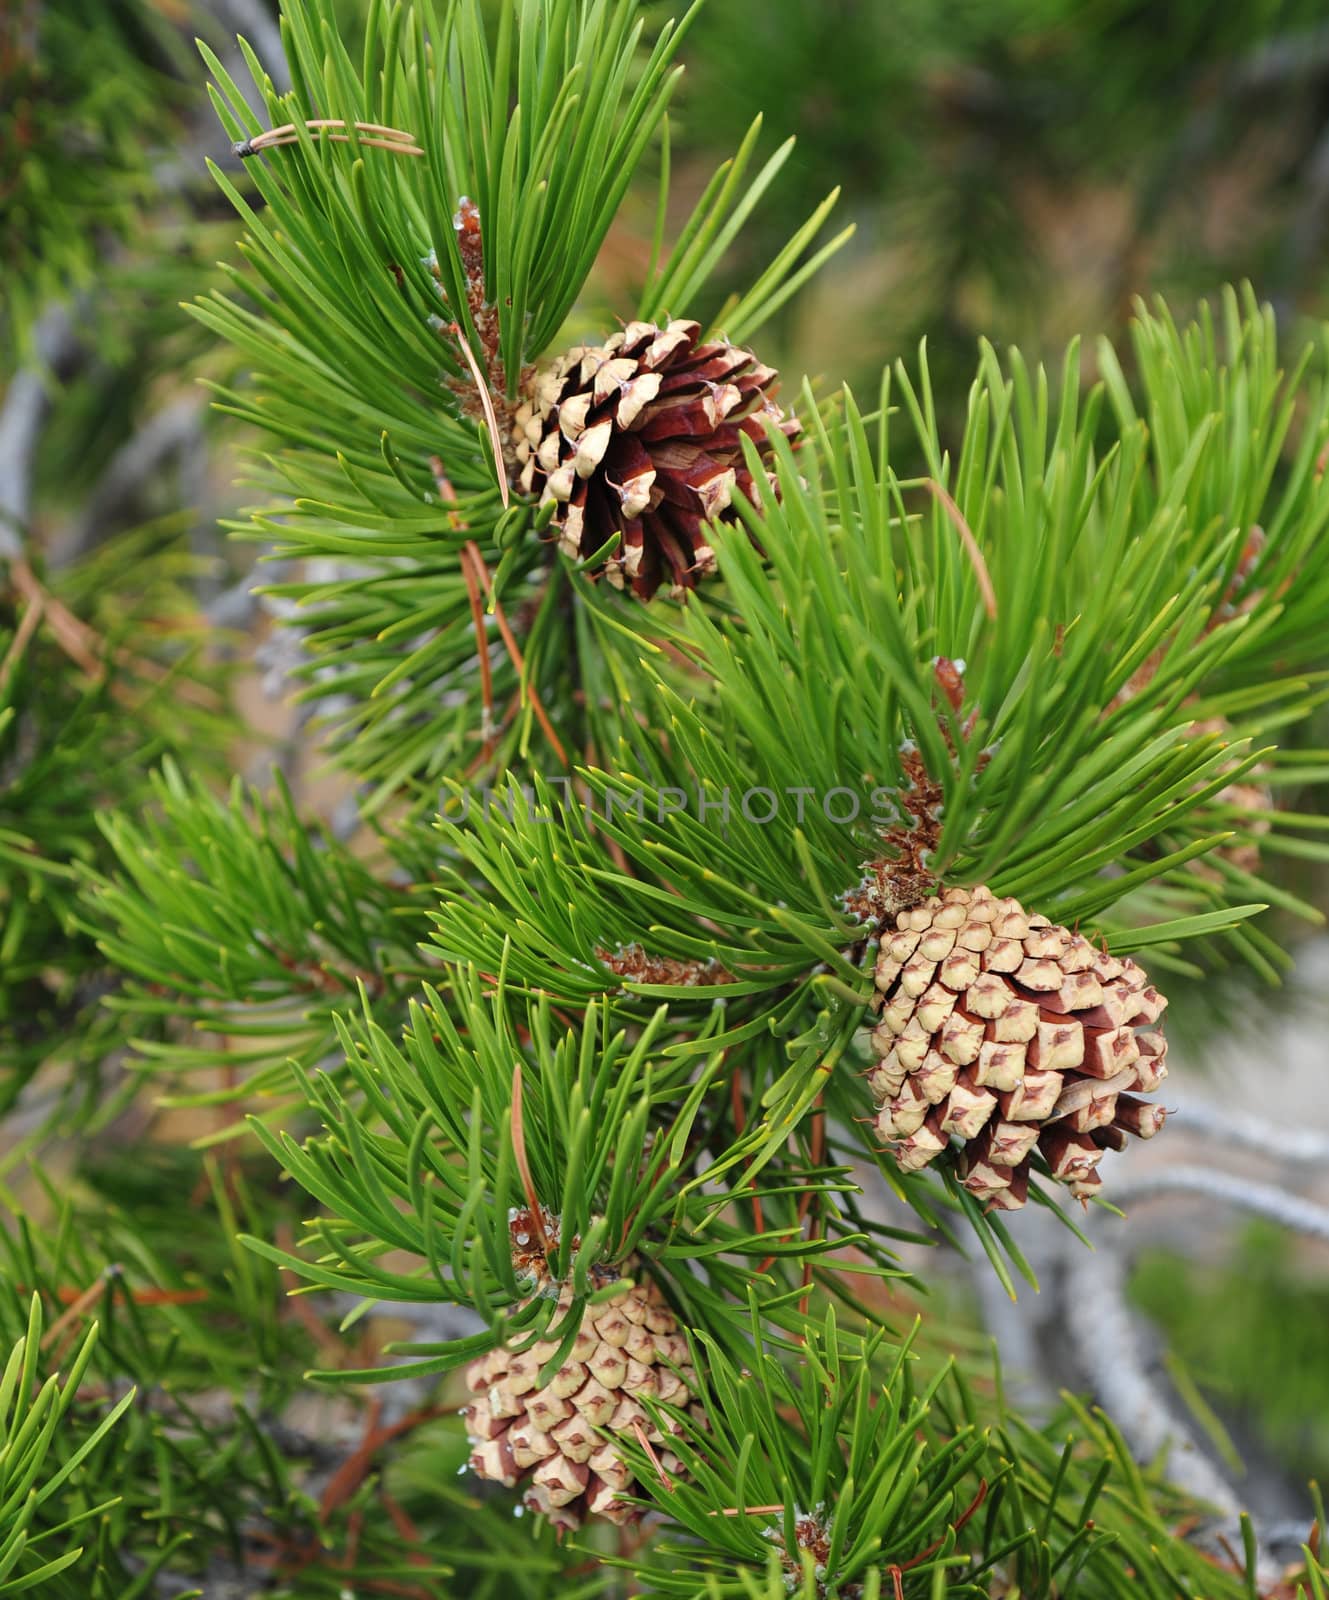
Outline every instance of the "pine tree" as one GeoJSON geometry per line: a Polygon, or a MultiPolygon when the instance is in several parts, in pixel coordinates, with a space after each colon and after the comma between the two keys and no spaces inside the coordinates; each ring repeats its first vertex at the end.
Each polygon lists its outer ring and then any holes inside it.
{"type": "MultiPolygon", "coordinates": [[[[783,377],[761,358],[764,328],[845,239],[821,202],[746,287],[717,299],[713,281],[754,214],[775,212],[789,144],[762,160],[756,127],[670,237],[671,101],[696,9],[661,25],[639,4],[374,0],[354,49],[330,0],[285,0],[286,92],[248,47],[249,96],[205,45],[216,108],[244,170],[214,175],[245,224],[237,265],[191,309],[234,358],[218,407],[258,431],[255,507],[232,524],[281,566],[269,592],[302,640],[301,691],[355,806],[354,827],[324,824],[281,781],[220,791],[197,749],[221,743],[197,682],[139,735],[164,757],[152,782],[54,816],[42,804],[82,750],[116,748],[118,673],[174,686],[180,658],[143,659],[130,611],[90,707],[36,659],[59,646],[49,587],[19,593],[0,645],[0,692],[41,706],[1,845],[9,958],[46,916],[68,968],[5,963],[6,1062],[66,1026],[94,1064],[123,1049],[172,1105],[210,1119],[202,1150],[132,1149],[83,1165],[75,1190],[33,1171],[45,1215],[16,1229],[1,1267],[0,1594],[779,1597],[1249,1595],[1272,1592],[1259,1528],[1225,1522],[1074,1396],[1049,1417],[1022,1416],[984,1344],[927,1304],[927,1246],[978,1253],[1007,1292],[1035,1284],[1020,1232],[1039,1213],[1079,1236],[1113,1196],[1113,1152],[1162,1129],[1167,990],[1179,973],[1279,972],[1269,908],[1314,915],[1272,870],[1280,858],[1321,859],[1320,818],[1275,803],[1327,766],[1300,738],[1322,700],[1329,397],[1314,349],[1281,368],[1273,314],[1243,289],[1179,328],[1163,306],[1138,306],[1130,354],[1072,348],[1056,374],[984,345],[966,397],[935,393],[924,346],[864,398],[783,377]],[[587,281],[635,180],[658,185],[653,243],[635,304],[601,305],[587,281]],[[114,975],[98,1020],[33,1012],[32,985],[63,999],[90,967],[114,975]]],[[[1281,1593],[1324,1600],[1329,1582],[1313,1535],[1281,1593]]],[[[114,549],[68,598],[69,616],[95,607],[114,549]]]]}

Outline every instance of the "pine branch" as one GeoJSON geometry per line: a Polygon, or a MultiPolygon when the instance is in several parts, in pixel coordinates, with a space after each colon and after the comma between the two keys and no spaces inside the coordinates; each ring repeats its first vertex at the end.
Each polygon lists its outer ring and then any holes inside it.
{"type": "MultiPolygon", "coordinates": [[[[8,891],[0,955],[18,951],[45,983],[54,933],[28,947],[28,901],[57,902],[87,957],[119,974],[106,1013],[186,1105],[256,1095],[255,1139],[292,1182],[254,1195],[236,1143],[180,1229],[181,1188],[146,1171],[119,1175],[121,1209],[44,1190],[58,1225],[4,1242],[0,1334],[33,1290],[63,1343],[101,1311],[97,1406],[141,1385],[104,1442],[91,1418],[88,1483],[123,1482],[95,1557],[99,1589],[268,1575],[290,1589],[566,1595],[627,1588],[686,1600],[799,1592],[808,1600],[915,1600],[954,1593],[1253,1596],[1263,1573],[1250,1529],[1245,1560],[1210,1561],[1175,1534],[1202,1483],[1137,1468],[1113,1423],[1072,1405],[1073,1436],[1011,1416],[986,1367],[948,1324],[949,1360],[909,1331],[903,1244],[978,1239],[1003,1287],[1034,1276],[1017,1227],[983,1204],[1020,1184],[980,1172],[963,1117],[929,1130],[941,1171],[912,1172],[891,1079],[941,1035],[917,1006],[926,985],[994,1084],[969,1110],[1033,1086],[986,1024],[1020,1006],[1051,1132],[1035,1178],[1068,1177],[1087,1195],[1101,1143],[1162,1118],[1117,1091],[1161,1079],[1160,997],[1098,944],[1180,966],[1206,941],[1272,970],[1271,939],[1249,921],[1270,904],[1305,911],[1249,854],[1324,856],[1319,820],[1272,803],[1325,762],[1279,749],[1329,695],[1320,673],[1329,401],[1308,360],[1280,373],[1272,317],[1245,294],[1179,331],[1162,311],[1139,313],[1133,377],[1105,350],[1087,392],[1072,349],[1057,380],[984,346],[962,427],[949,431],[926,356],[891,369],[867,412],[848,393],[786,415],[759,360],[687,320],[789,160],[751,126],[670,244],[667,110],[694,10],[648,37],[639,6],[451,0],[428,15],[376,3],[353,53],[329,0],[290,0],[282,17],[290,88],[245,46],[252,96],[206,55],[243,174],[215,176],[245,225],[244,265],[194,311],[236,354],[219,405],[273,441],[243,533],[286,562],[268,600],[303,641],[302,685],[377,832],[372,862],[292,805],[165,766],[150,795],[127,775],[103,828],[0,833],[27,900],[8,891]],[[587,288],[595,256],[658,138],[661,218],[636,310],[669,326],[627,326],[607,346],[587,288]],[[1020,898],[1001,973],[940,926],[933,891],[986,885],[1020,898]],[[372,1400],[332,1438],[298,1422],[303,1373],[341,1388],[404,1382],[392,1414],[372,1400]],[[507,1502],[449,1484],[468,1456],[479,1475],[525,1491],[542,1528],[514,1544],[507,1502]],[[619,1521],[653,1510],[665,1536],[555,1546],[591,1510],[619,1521]],[[389,1306],[406,1310],[407,1338],[385,1348],[373,1328],[389,1306]],[[901,1206],[877,1217],[858,1185],[880,1175],[901,1206]],[[864,1037],[870,1007],[911,1035],[864,1037]],[[462,810],[491,781],[498,807],[462,810]]],[[[31,749],[35,650],[52,644],[100,690],[175,682],[25,567],[1,666],[20,776],[63,779],[112,719],[31,749]]],[[[718,312],[717,327],[746,338],[819,267],[828,200],[718,312]]],[[[1110,1373],[1132,1443],[1168,1445],[1111,1276],[1097,1324],[1128,1342],[1110,1373]]],[[[1315,1207],[1248,1185],[1242,1203],[1324,1233],[1315,1207]]],[[[1223,1175],[1179,1170],[1159,1182],[1235,1200],[1223,1175]]],[[[152,738],[176,750],[182,724],[161,711],[152,738]]],[[[24,814],[48,821],[31,781],[24,814]]]]}
{"type": "Polygon", "coordinates": [[[1220,1202],[1268,1219],[1307,1237],[1329,1240],[1329,1209],[1277,1187],[1234,1177],[1220,1170],[1206,1167],[1179,1166],[1134,1175],[1117,1188],[1113,1198],[1123,1205],[1129,1205],[1132,1199],[1143,1201],[1157,1195],[1190,1194],[1220,1202]]]}
{"type": "MultiPolygon", "coordinates": [[[[705,1259],[705,1283],[677,1280],[677,1293],[705,1301],[730,1292],[755,1263],[774,1282],[787,1278],[786,1260],[854,1246],[882,1271],[896,1273],[887,1254],[840,1216],[835,1197],[846,1185],[840,1171],[774,1163],[759,1191],[763,1207],[756,1229],[725,1215],[710,1186],[715,1174],[746,1158],[755,1179],[763,1133],[726,1145],[722,1051],[714,1048],[699,1074],[689,1056],[673,1060],[659,1049],[663,1012],[630,1039],[610,1010],[589,1012],[581,1035],[559,1032],[547,1002],[510,1016],[502,996],[486,1000],[473,973],[457,980],[449,1008],[431,990],[413,1011],[401,1048],[371,1023],[357,1037],[343,1032],[349,1067],[344,1091],[326,1074],[300,1080],[304,1096],[317,1107],[330,1137],[304,1141],[255,1129],[292,1177],[329,1208],[298,1258],[256,1240],[253,1246],[321,1287],[409,1302],[453,1301],[479,1307],[502,1337],[507,1327],[544,1329],[554,1302],[533,1300],[508,1242],[509,1219],[519,1213],[559,1219],[547,1269],[554,1281],[574,1285],[574,1309],[592,1291],[599,1268],[622,1270],[640,1252],[666,1280],[705,1259]],[[816,1189],[828,1208],[830,1238],[820,1246],[793,1244],[801,1219],[797,1200],[816,1189]],[[410,1272],[378,1265],[384,1243],[419,1262],[410,1272]],[[529,1088],[518,1102],[513,1057],[526,1061],[529,1088]],[[615,1128],[612,1145],[594,1137],[602,1125],[615,1128]]],[[[447,1371],[495,1335],[401,1348],[424,1358],[411,1371],[447,1371]]]]}
{"type": "MultiPolygon", "coordinates": [[[[543,985],[552,951],[569,996],[605,991],[596,952],[636,943],[656,958],[712,960],[771,1005],[796,983],[800,941],[852,987],[855,975],[834,965],[857,937],[827,912],[859,886],[911,781],[900,756],[917,745],[945,807],[929,870],[947,881],[989,881],[1069,923],[1094,920],[1122,951],[1227,933],[1250,960],[1265,960],[1252,936],[1232,932],[1270,899],[1305,910],[1282,891],[1219,859],[1214,869],[1242,893],[1205,896],[1185,865],[1221,842],[1237,808],[1222,801],[1258,763],[1276,780],[1296,768],[1268,746],[1268,731],[1308,715],[1323,691],[1300,678],[1262,686],[1258,705],[1249,680],[1221,679],[1247,637],[1278,626],[1282,610],[1269,590],[1250,590],[1239,614],[1223,615],[1241,547],[1205,509],[1186,598],[1158,553],[1177,538],[1173,511],[1146,510],[1144,531],[1132,533],[1145,438],[1130,428],[1096,471],[1093,436],[1102,396],[1076,414],[1071,366],[1056,442],[1016,425],[1033,385],[1016,356],[1008,379],[985,357],[954,479],[964,500],[994,478],[1004,480],[1002,521],[974,500],[965,522],[991,550],[998,619],[934,496],[931,539],[920,541],[879,425],[874,464],[867,429],[854,407],[821,430],[816,452],[782,453],[783,500],[747,517],[770,571],[744,536],[720,531],[733,615],[691,605],[673,635],[705,679],[678,680],[667,655],[646,655],[656,694],[646,721],[670,727],[669,747],[648,746],[620,723],[619,771],[584,774],[597,813],[593,825],[563,812],[538,785],[448,834],[489,890],[475,907],[461,882],[443,923],[448,956],[493,967],[510,938],[513,974],[543,985]],[[1148,884],[1195,884],[1194,913],[1141,919],[1148,884]],[[537,877],[580,882],[570,913],[564,893],[533,896],[501,863],[507,853],[533,863],[537,877]],[[942,696],[935,660],[967,660],[956,712],[942,696]],[[1088,562],[1139,569],[1120,591],[1087,581],[1088,562]],[[1201,727],[1200,715],[1233,713],[1255,748],[1201,727]],[[1050,473],[1065,485],[1035,506],[1020,486],[1050,473]],[[605,837],[631,862],[630,875],[597,865],[605,837]],[[838,825],[817,801],[848,792],[851,822],[838,825]],[[1080,571],[1082,577],[1059,598],[1042,574],[1080,571]],[[777,819],[733,814],[753,796],[777,819]],[[903,597],[890,599],[898,560],[906,559],[903,597]],[[773,575],[786,602],[777,614],[766,599],[773,575]],[[1048,558],[1011,561],[1010,549],[1043,549],[1048,558]],[[1087,474],[1087,496],[1069,496],[1078,472],[1087,474]],[[744,944],[714,933],[741,925],[744,944]],[[667,868],[670,887],[646,889],[667,868]]],[[[1159,445],[1179,497],[1232,462],[1202,417],[1187,438],[1159,445]]],[[[1319,841],[1292,835],[1313,820],[1271,810],[1251,817],[1237,838],[1261,849],[1321,853],[1319,841]]],[[[922,451],[943,471],[925,399],[899,374],[922,451]]],[[[641,651],[637,634],[599,634],[629,679],[641,651]]],[[[1322,516],[1309,508],[1303,521],[1284,520],[1292,548],[1304,551],[1322,516]]],[[[1242,324],[1258,351],[1264,323],[1242,324]]]]}
{"type": "Polygon", "coordinates": [[[1218,1105],[1188,1097],[1184,1115],[1185,1130],[1218,1144],[1246,1150],[1279,1163],[1314,1166],[1329,1160],[1329,1138],[1313,1128],[1278,1125],[1256,1116],[1236,1118],[1218,1105]]]}
{"type": "MultiPolygon", "coordinates": [[[[86,925],[108,957],[133,979],[111,1004],[141,1024],[157,1017],[217,1035],[219,1044],[189,1044],[178,1036],[138,1042],[143,1054],[175,1072],[250,1068],[245,1087],[272,1087],[285,1081],[289,1060],[313,1069],[335,1049],[338,1011],[363,996],[367,1004],[392,1010],[430,967],[417,956],[414,944],[427,926],[419,892],[376,879],[344,844],[305,828],[284,788],[268,803],[235,784],[225,805],[169,765],[151,787],[159,814],[139,824],[122,817],[106,823],[106,838],[119,863],[121,878],[94,877],[85,900],[86,925]]],[[[200,1103],[235,1093],[233,1088],[191,1097],[200,1103]]]]}
{"type": "MultiPolygon", "coordinates": [[[[353,696],[354,708],[339,715],[338,742],[378,809],[408,786],[476,763],[497,772],[541,748],[555,754],[583,745],[590,708],[566,697],[569,594],[540,537],[554,508],[508,501],[518,423],[529,402],[535,367],[572,311],[626,188],[660,127],[679,70],[672,63],[694,15],[666,24],[643,57],[637,4],[550,19],[534,3],[504,8],[497,38],[469,2],[444,13],[438,50],[417,62],[425,40],[404,29],[362,84],[363,69],[338,43],[335,88],[322,79],[315,33],[332,19],[322,2],[287,8],[295,90],[279,98],[259,79],[271,125],[293,130],[271,149],[235,85],[212,57],[219,113],[230,136],[256,152],[249,167],[266,209],[261,215],[223,175],[216,176],[251,230],[245,248],[264,284],[257,308],[219,293],[194,308],[204,324],[243,352],[258,376],[253,389],[221,392],[220,405],[278,437],[286,450],[264,479],[284,499],[254,512],[247,532],[276,539],[279,554],[351,557],[368,564],[353,583],[285,586],[312,620],[310,673],[353,696]],[[497,567],[488,613],[527,614],[518,651],[476,650],[460,547],[472,541],[497,567]],[[373,144],[373,128],[401,127],[424,157],[407,160],[373,144]]],[[[667,295],[674,315],[694,298],[777,174],[788,145],[744,188],[756,131],[716,181],[641,305],[667,295]]],[[[732,314],[735,327],[754,328],[834,247],[808,255],[825,217],[820,209],[732,314]]],[[[234,287],[248,296],[254,285],[236,274],[234,287]]]]}
{"type": "MultiPolygon", "coordinates": [[[[194,658],[193,607],[179,580],[190,564],[170,552],[171,529],[149,528],[115,540],[47,583],[21,557],[12,564],[8,597],[0,600],[0,951],[4,972],[0,988],[0,1035],[5,1047],[4,1102],[9,1105],[32,1073],[49,1059],[69,1069],[65,1109],[125,1037],[99,1005],[118,980],[93,945],[74,928],[80,873],[110,860],[96,823],[98,807],[139,804],[145,789],[144,766],[163,751],[210,746],[230,730],[215,682],[205,683],[194,658]],[[122,561],[138,570],[135,594],[123,593],[122,561]]],[[[212,763],[205,754],[198,767],[206,775],[212,763]]]]}
{"type": "Polygon", "coordinates": [[[1146,1371],[1127,1303],[1125,1265],[1111,1249],[1094,1253],[1067,1253],[1065,1268],[1067,1274],[1064,1300],[1066,1326],[1095,1398],[1126,1438],[1136,1460],[1144,1462],[1164,1461],[1167,1478],[1198,1501],[1217,1510],[1229,1527],[1235,1527],[1242,1506],[1230,1484],[1218,1473],[1185,1422],[1178,1418],[1146,1371]]]}

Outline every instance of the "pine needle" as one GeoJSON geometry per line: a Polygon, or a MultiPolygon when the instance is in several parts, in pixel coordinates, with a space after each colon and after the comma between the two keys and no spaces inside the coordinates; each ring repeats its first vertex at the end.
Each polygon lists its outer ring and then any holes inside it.
{"type": "Polygon", "coordinates": [[[979,546],[962,512],[947,490],[936,479],[928,478],[925,485],[940,503],[959,534],[963,546],[974,570],[982,595],[986,612],[994,621],[998,615],[996,595],[986,563],[979,546]]]}

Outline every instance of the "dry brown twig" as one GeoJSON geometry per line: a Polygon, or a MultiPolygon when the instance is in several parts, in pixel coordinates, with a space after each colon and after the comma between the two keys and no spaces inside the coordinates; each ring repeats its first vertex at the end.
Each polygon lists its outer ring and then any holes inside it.
{"type": "Polygon", "coordinates": [[[414,136],[408,132],[377,124],[357,121],[349,123],[344,119],[316,119],[307,119],[301,124],[290,123],[266,130],[245,140],[236,141],[232,146],[232,153],[243,160],[269,149],[299,143],[298,127],[319,132],[325,137],[336,142],[354,142],[350,134],[330,130],[353,128],[360,144],[412,156],[423,156],[426,152],[414,142],[414,136]]]}
{"type": "Polygon", "coordinates": [[[39,597],[28,602],[24,609],[18,626],[3,659],[0,663],[0,696],[4,693],[13,670],[22,657],[35,634],[44,612],[44,601],[39,597]]]}
{"type": "Polygon", "coordinates": [[[532,1228],[547,1261],[552,1246],[544,1220],[544,1209],[540,1202],[531,1170],[525,1143],[524,1121],[523,1081],[521,1065],[519,1061],[514,1067],[513,1076],[511,1114],[511,1137],[515,1160],[529,1208],[532,1228]]]}
{"type": "Polygon", "coordinates": [[[695,987],[706,987],[734,982],[733,976],[716,960],[690,960],[650,955],[640,944],[632,943],[612,952],[606,947],[597,948],[594,955],[624,981],[642,984],[695,987]]]}
{"type": "Polygon", "coordinates": [[[478,546],[474,541],[468,541],[463,552],[463,559],[470,559],[485,591],[502,637],[523,684],[524,693],[528,697],[534,714],[552,748],[565,768],[570,765],[566,750],[554,729],[543,704],[533,684],[527,678],[524,658],[501,605],[493,591],[491,576],[478,546]]]}

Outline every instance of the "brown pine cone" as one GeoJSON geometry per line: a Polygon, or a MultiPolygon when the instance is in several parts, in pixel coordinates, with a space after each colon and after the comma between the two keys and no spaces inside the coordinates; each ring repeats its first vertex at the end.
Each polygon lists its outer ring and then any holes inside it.
{"type": "Polygon", "coordinates": [[[618,532],[622,539],[602,568],[610,582],[648,600],[666,580],[677,597],[716,570],[716,556],[706,537],[706,523],[730,511],[734,486],[755,503],[762,493],[743,461],[744,434],[768,454],[765,418],[794,438],[801,427],[772,401],[777,374],[747,351],[721,340],[699,344],[700,324],[676,319],[665,327],[634,321],[600,345],[573,348],[534,378],[530,396],[513,418],[513,447],[520,489],[555,503],[560,548],[573,558],[594,556],[618,532]]]}
{"type": "MultiPolygon", "coordinates": [[[[623,1499],[641,1492],[612,1434],[634,1437],[636,1424],[655,1447],[663,1470],[677,1476],[682,1464],[668,1448],[656,1420],[639,1401],[648,1396],[681,1408],[690,1407],[697,1383],[685,1338],[659,1289],[649,1280],[625,1286],[622,1294],[588,1308],[582,1327],[566,1360],[544,1388],[535,1387],[541,1366],[557,1352],[558,1344],[545,1340],[519,1351],[526,1334],[474,1361],[466,1373],[473,1400],[464,1412],[473,1449],[469,1464],[479,1476],[513,1487],[526,1481],[525,1505],[560,1528],[577,1529],[589,1514],[623,1525],[639,1517],[642,1510],[623,1499]]],[[[559,1294],[560,1313],[571,1303],[571,1289],[565,1287],[559,1294]]]]}
{"type": "Polygon", "coordinates": [[[882,1011],[871,1041],[880,1058],[868,1077],[879,1106],[876,1129],[906,1173],[955,1153],[966,1189],[995,1209],[1016,1209],[1026,1203],[1031,1153],[1038,1147],[1055,1177],[1085,1200],[1102,1185],[1097,1169],[1104,1149],[1121,1149],[1128,1133],[1147,1139],[1161,1129],[1166,1112],[1128,1091],[1153,1092],[1166,1076],[1166,1042],[1157,1024],[1167,1004],[1135,963],[1103,954],[1082,937],[980,887],[950,890],[900,914],[882,939],[874,973],[882,1011]]]}

